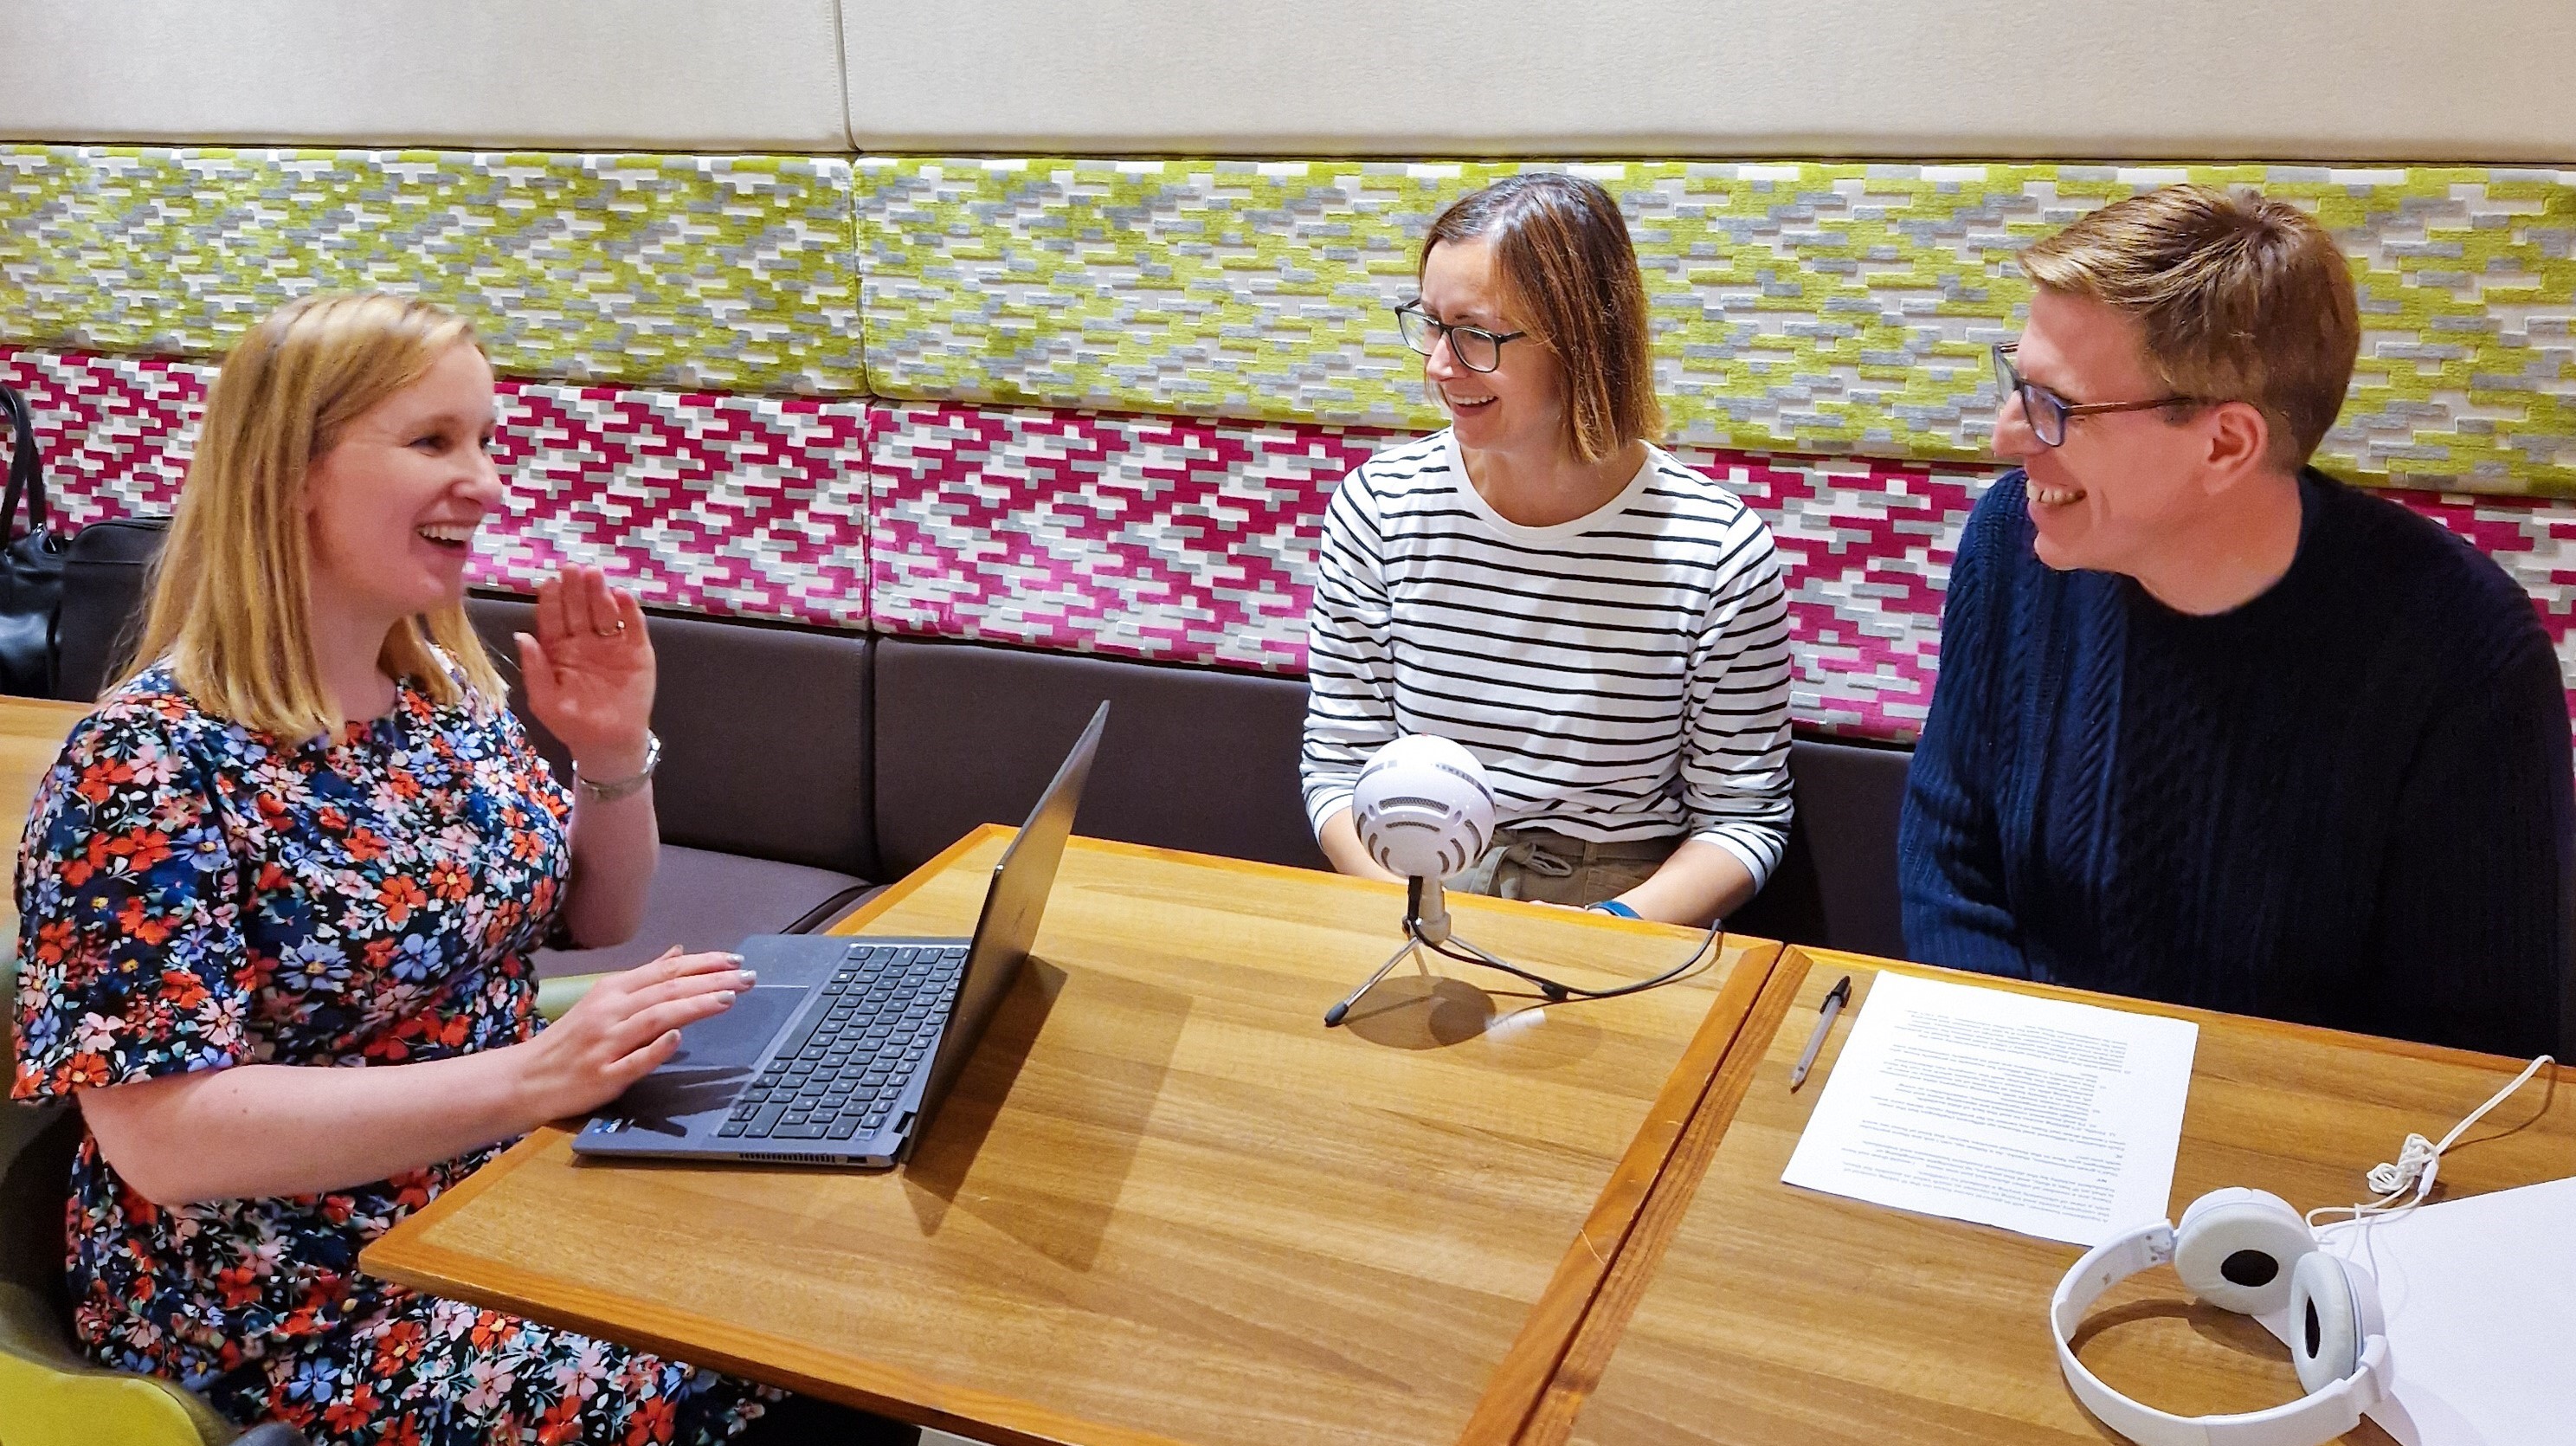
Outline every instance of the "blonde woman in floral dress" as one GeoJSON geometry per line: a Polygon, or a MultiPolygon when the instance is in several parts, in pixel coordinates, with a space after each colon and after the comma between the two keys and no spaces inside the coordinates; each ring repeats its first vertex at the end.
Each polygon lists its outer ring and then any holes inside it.
{"type": "Polygon", "coordinates": [[[283,1419],[322,1443],[711,1442],[734,1437],[775,1395],[691,1366],[391,1285],[360,1270],[360,1249],[536,1124],[601,1106],[674,1051],[679,1027],[721,1011],[749,981],[733,955],[678,953],[606,981],[541,1032],[528,953],[547,940],[614,943],[636,930],[657,855],[648,722],[656,672],[639,607],[593,569],[569,568],[540,590],[535,634],[518,640],[532,708],[572,752],[578,790],[555,780],[504,705],[505,688],[465,619],[463,579],[476,528],[500,509],[493,376],[466,323],[425,304],[371,294],[304,299],[261,321],[224,362],[157,580],[136,670],[77,726],[36,798],[15,885],[21,914],[15,1097],[76,1097],[86,1124],[72,1183],[70,1280],[77,1334],[100,1362],[177,1379],[240,1421],[283,1419]]]}

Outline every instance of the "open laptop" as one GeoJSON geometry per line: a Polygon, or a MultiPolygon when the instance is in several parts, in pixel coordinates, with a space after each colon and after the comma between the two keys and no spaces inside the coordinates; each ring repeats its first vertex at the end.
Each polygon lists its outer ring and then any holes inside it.
{"type": "Polygon", "coordinates": [[[773,935],[749,937],[738,950],[758,981],[724,1012],[683,1029],[679,1051],[584,1126],[572,1144],[579,1155],[890,1167],[907,1157],[959,1076],[986,1026],[1028,958],[1110,708],[1103,701],[996,868],[972,939],[773,935]]]}

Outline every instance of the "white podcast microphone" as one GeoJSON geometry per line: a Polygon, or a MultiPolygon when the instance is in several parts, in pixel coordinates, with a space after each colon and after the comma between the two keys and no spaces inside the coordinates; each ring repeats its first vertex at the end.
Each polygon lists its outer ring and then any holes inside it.
{"type": "Polygon", "coordinates": [[[1426,733],[1397,738],[1379,749],[1362,768],[1353,797],[1354,823],[1364,847],[1379,865],[1408,878],[1443,879],[1464,869],[1482,854],[1491,841],[1495,799],[1480,763],[1466,748],[1452,740],[1426,733]]]}
{"type": "Polygon", "coordinates": [[[1327,1028],[1340,1024],[1351,1007],[1399,963],[1422,952],[1501,971],[1530,986],[1551,1005],[1573,998],[1610,999],[1655,988],[1688,974],[1719,944],[1724,922],[1712,922],[1703,943],[1674,968],[1641,981],[1613,986],[1578,986],[1555,980],[1499,958],[1456,934],[1444,904],[1443,881],[1482,858],[1493,842],[1496,797],[1480,764],[1468,750],[1448,738],[1419,734],[1399,737],[1372,754],[1356,782],[1351,811],[1358,838],[1373,861],[1408,880],[1404,943],[1360,986],[1324,1014],[1327,1028]]]}
{"type": "Polygon", "coordinates": [[[1353,824],[1364,849],[1377,864],[1408,879],[1407,946],[1324,1016],[1327,1027],[1339,1024],[1353,1003],[1410,953],[1415,940],[1436,946],[1448,941],[1451,931],[1441,882],[1481,858],[1492,838],[1495,798],[1481,765],[1467,749],[1453,740],[1424,733],[1398,737],[1378,750],[1362,768],[1352,801],[1353,824]]]}

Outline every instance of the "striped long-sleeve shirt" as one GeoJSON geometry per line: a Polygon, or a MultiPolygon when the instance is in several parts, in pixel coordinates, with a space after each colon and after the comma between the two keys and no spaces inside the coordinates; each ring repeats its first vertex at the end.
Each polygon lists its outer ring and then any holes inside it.
{"type": "Polygon", "coordinates": [[[1651,448],[1645,466],[1612,502],[1557,527],[1524,527],[1502,518],[1474,489],[1449,431],[1374,455],[1342,483],[1328,509],[1310,620],[1310,693],[1301,766],[1305,802],[1316,829],[1349,805],[1358,772],[1372,752],[1401,733],[1432,733],[1460,741],[1481,761],[1499,797],[1498,823],[1532,825],[1594,842],[1688,836],[1727,848],[1762,882],[1781,857],[1790,820],[1788,608],[1773,541],[1761,519],[1713,481],[1651,448]]]}

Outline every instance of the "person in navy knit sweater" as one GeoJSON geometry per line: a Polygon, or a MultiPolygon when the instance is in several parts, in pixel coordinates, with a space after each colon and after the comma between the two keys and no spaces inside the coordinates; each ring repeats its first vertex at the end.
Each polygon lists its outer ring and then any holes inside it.
{"type": "Polygon", "coordinates": [[[2506,1053],[2565,1052],[2571,1027],[2571,917],[2576,917],[2576,801],[2566,692],[2529,598],[2494,563],[2439,525],[2304,466],[2341,408],[2359,339],[2347,264],[2322,229],[2290,205],[2198,187],[2173,187],[2101,208],[2021,255],[2037,289],[2019,344],[1998,348],[1997,452],[2019,465],[1980,498],[1965,529],[1948,587],[1937,690],[1910,776],[1899,849],[1906,943],[1917,961],[2316,1025],[2506,1053]]]}

